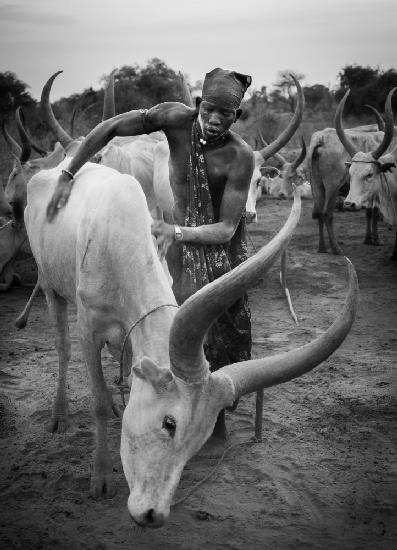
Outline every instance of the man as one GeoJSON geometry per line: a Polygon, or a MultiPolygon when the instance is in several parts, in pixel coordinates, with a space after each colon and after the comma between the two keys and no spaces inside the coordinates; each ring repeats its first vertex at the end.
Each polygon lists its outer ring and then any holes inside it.
{"type": "MultiPolygon", "coordinates": [[[[158,220],[153,223],[152,230],[162,255],[167,253],[167,261],[174,281],[173,288],[177,301],[181,303],[204,285],[229,271],[247,258],[244,211],[254,166],[253,151],[240,137],[229,129],[241,114],[240,103],[251,81],[250,76],[217,68],[206,75],[203,86],[202,99],[197,110],[177,102],[162,103],[148,110],[137,110],[119,115],[100,124],[87,136],[70,163],[67,170],[63,170],[47,211],[49,222],[53,219],[57,212],[68,200],[75,175],[84,163],[114,137],[136,135],[162,130],[167,138],[170,150],[170,181],[174,197],[174,226],[158,220]]],[[[250,359],[251,335],[250,315],[246,295],[217,320],[209,331],[205,350],[212,371],[234,362],[250,359]]],[[[220,414],[213,435],[226,438],[224,414],[220,414]]]]}

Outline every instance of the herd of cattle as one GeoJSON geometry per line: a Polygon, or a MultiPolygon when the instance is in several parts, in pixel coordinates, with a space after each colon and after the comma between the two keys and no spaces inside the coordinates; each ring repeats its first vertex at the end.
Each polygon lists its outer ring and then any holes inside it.
{"type": "MultiPolygon", "coordinates": [[[[313,135],[307,153],[305,144],[294,162],[287,162],[279,153],[301,125],[304,107],[303,92],[297,80],[298,100],[295,112],[288,126],[275,141],[254,152],[255,166],[246,210],[249,221],[256,221],[256,201],[263,191],[294,199],[290,216],[276,237],[238,268],[205,287],[177,309],[166,267],[159,260],[150,229],[152,215],[171,219],[173,202],[168,177],[168,145],[161,133],[133,138],[115,139],[79,171],[68,204],[50,225],[46,219],[46,208],[62,168],[66,166],[82,140],[74,140],[61,128],[52,111],[49,96],[56,73],[49,80],[43,90],[41,102],[47,121],[58,142],[51,154],[44,152],[32,141],[19,109],[16,114],[21,146],[4,130],[4,135],[16,162],[3,193],[1,185],[0,205],[3,224],[0,231],[1,290],[6,290],[14,280],[13,260],[20,249],[30,249],[38,265],[38,287],[44,291],[57,333],[56,344],[59,357],[59,377],[50,429],[61,433],[67,428],[67,370],[70,359],[70,341],[67,319],[67,303],[76,303],[78,329],[93,394],[97,436],[91,491],[94,496],[111,497],[115,491],[112,475],[112,461],[107,444],[107,420],[116,411],[102,374],[101,349],[106,345],[117,361],[122,360],[131,395],[122,420],[121,455],[124,471],[130,490],[127,509],[139,525],[157,527],[165,523],[184,465],[210,436],[219,412],[244,394],[292,379],[312,369],[332,354],[349,332],[356,310],[357,284],[354,268],[349,264],[349,289],[343,310],[330,328],[314,341],[290,352],[230,365],[211,374],[203,352],[204,335],[214,319],[262,276],[285,250],[299,219],[301,197],[312,192],[314,205],[313,216],[319,223],[319,252],[326,251],[323,228],[325,222],[332,251],[337,254],[341,252],[333,231],[333,213],[339,188],[350,178],[350,190],[345,202],[350,208],[366,206],[368,223],[366,242],[378,244],[376,221],[380,212],[387,223],[396,225],[397,182],[396,151],[386,153],[393,139],[394,127],[391,104],[393,89],[386,100],[384,129],[380,116],[378,124],[344,131],[341,121],[345,97],[337,109],[336,130],[328,128],[313,135]],[[271,156],[277,156],[282,167],[276,178],[270,179],[265,164],[271,156]],[[31,149],[38,151],[41,157],[30,161],[31,149]]],[[[113,74],[105,90],[104,119],[114,115],[113,74]]],[[[186,90],[185,102],[192,105],[186,90]]]]}
{"type": "MultiPolygon", "coordinates": [[[[350,191],[344,203],[346,209],[366,208],[366,226],[365,243],[379,245],[377,224],[380,214],[389,225],[396,226],[397,180],[395,165],[397,156],[396,149],[385,154],[393,141],[394,126],[391,105],[392,90],[386,103],[386,124],[375,109],[377,124],[356,127],[344,131],[341,120],[345,98],[340,102],[335,119],[335,128],[327,128],[313,133],[308,149],[302,137],[302,150],[291,163],[278,151],[272,155],[278,167],[272,166],[264,155],[267,145],[263,138],[263,148],[254,151],[255,165],[246,205],[246,215],[248,222],[257,222],[256,203],[263,194],[279,198],[291,198],[293,194],[293,183],[300,186],[301,198],[313,198],[313,218],[318,220],[319,234],[318,252],[327,252],[324,234],[324,224],[328,233],[330,248],[335,255],[342,253],[333,229],[333,216],[339,191],[350,183],[350,191]]],[[[0,186],[0,291],[6,291],[17,277],[13,270],[13,261],[20,250],[29,250],[23,219],[23,212],[26,205],[26,191],[28,182],[34,174],[42,170],[58,166],[65,156],[72,156],[83,138],[73,139],[61,126],[54,116],[49,99],[52,84],[59,72],[51,77],[43,88],[41,106],[46,121],[57,141],[53,151],[48,153],[34,143],[24,124],[22,111],[18,109],[16,113],[17,127],[22,147],[15,141],[3,125],[3,133],[15,162],[5,187],[0,186]],[[38,158],[30,159],[33,149],[39,154],[38,158]]],[[[163,134],[159,132],[149,135],[127,138],[114,138],[92,161],[133,176],[139,181],[145,194],[150,212],[157,217],[160,212],[165,220],[172,219],[173,198],[168,178],[169,148],[163,134]]],[[[103,120],[115,115],[113,77],[111,73],[105,88],[103,120]]],[[[182,77],[183,102],[192,105],[193,101],[182,77]]],[[[392,255],[397,259],[397,248],[392,255]]]]}

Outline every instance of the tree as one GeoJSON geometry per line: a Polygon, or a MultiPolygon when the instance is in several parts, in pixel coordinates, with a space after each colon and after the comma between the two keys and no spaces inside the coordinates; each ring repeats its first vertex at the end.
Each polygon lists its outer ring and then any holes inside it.
{"type": "Polygon", "coordinates": [[[29,87],[23,81],[19,80],[17,76],[11,71],[0,73],[0,116],[2,120],[9,118],[11,114],[13,118],[16,110],[19,106],[32,107],[37,103],[35,101],[30,95],[27,89],[29,87]]]}
{"type": "Polygon", "coordinates": [[[295,84],[291,74],[299,81],[303,80],[305,77],[305,75],[296,71],[286,70],[288,69],[278,72],[278,78],[274,85],[275,89],[279,91],[281,95],[286,99],[289,104],[291,112],[294,112],[295,108],[295,84]]]}
{"type": "MultiPolygon", "coordinates": [[[[352,113],[359,117],[362,113],[366,103],[376,107],[379,111],[383,111],[385,100],[389,91],[397,85],[397,72],[394,68],[382,72],[379,67],[373,68],[368,66],[364,67],[359,65],[348,65],[343,68],[339,74],[339,87],[335,93],[335,99],[339,102],[349,88],[350,94],[345,106],[345,110],[347,114],[352,113]]],[[[394,98],[393,103],[394,112],[397,108],[397,98],[394,98]]]]}
{"type": "Polygon", "coordinates": [[[303,88],[307,108],[316,109],[320,109],[323,111],[330,110],[333,100],[329,88],[323,85],[319,84],[315,84],[311,86],[307,86],[303,88]]]}

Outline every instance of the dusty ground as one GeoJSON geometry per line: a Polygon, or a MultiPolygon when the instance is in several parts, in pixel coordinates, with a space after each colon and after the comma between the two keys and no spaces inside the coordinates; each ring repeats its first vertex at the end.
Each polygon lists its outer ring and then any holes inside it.
{"type": "MultiPolygon", "coordinates": [[[[90,414],[90,399],[75,330],[73,334],[73,358],[69,374],[72,426],[66,435],[51,435],[43,427],[49,417],[57,373],[52,331],[43,296],[38,297],[28,328],[18,333],[12,323],[31,290],[25,286],[0,297],[1,346],[2,424],[0,487],[1,519],[0,548],[5,549],[152,549],[156,550],[237,549],[391,550],[397,547],[397,489],[396,372],[397,266],[389,261],[394,234],[382,225],[381,231],[385,246],[376,248],[363,245],[363,213],[336,213],[336,224],[345,252],[357,268],[361,290],[361,302],[355,325],[342,347],[325,363],[306,376],[265,392],[263,443],[252,442],[254,402],[252,395],[242,400],[237,411],[227,417],[232,447],[210,480],[205,483],[182,504],[173,508],[167,527],[154,531],[135,530],[126,510],[127,489],[119,457],[120,420],[114,420],[110,427],[110,442],[120,490],[114,500],[94,502],[88,495],[90,463],[93,446],[93,424],[90,414]]],[[[301,325],[296,328],[280,293],[277,268],[251,292],[254,341],[253,354],[259,356],[293,348],[314,338],[330,325],[342,305],[346,290],[346,270],[342,257],[316,254],[317,236],[310,203],[306,202],[290,252],[289,287],[301,325]]],[[[260,204],[258,225],[250,230],[255,247],[267,242],[286,219],[291,203],[270,199],[260,204]]],[[[181,497],[217,463],[202,451],[185,469],[176,497],[181,497]]],[[[19,263],[24,285],[34,282],[33,263],[25,260],[19,263]]],[[[116,364],[106,358],[105,369],[109,382],[116,376],[116,364]]]]}

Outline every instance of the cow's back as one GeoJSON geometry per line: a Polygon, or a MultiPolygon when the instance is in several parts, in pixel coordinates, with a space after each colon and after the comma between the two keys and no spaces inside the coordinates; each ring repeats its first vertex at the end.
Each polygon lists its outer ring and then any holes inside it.
{"type": "Polygon", "coordinates": [[[153,286],[159,288],[158,293],[169,287],[158,259],[150,232],[151,218],[143,192],[136,179],[103,166],[87,163],[78,173],[67,205],[60,210],[52,224],[46,221],[46,207],[53,193],[62,167],[68,164],[68,159],[55,169],[41,172],[34,176],[28,186],[28,204],[25,214],[26,225],[32,249],[40,270],[44,274],[49,286],[70,301],[75,301],[77,292],[100,307],[111,307],[122,302],[128,307],[130,288],[134,290],[137,279],[145,277],[154,281],[153,286]]]}

